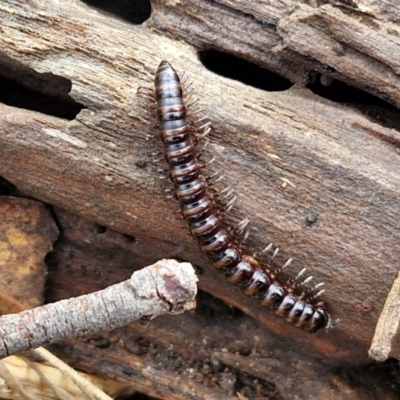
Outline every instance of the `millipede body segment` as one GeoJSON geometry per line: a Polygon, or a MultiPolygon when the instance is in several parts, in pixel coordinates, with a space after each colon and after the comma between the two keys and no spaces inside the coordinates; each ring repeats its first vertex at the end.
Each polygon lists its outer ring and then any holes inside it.
{"type": "Polygon", "coordinates": [[[191,234],[197,240],[202,251],[212,262],[215,268],[224,273],[230,282],[238,286],[248,295],[259,299],[263,305],[275,309],[277,314],[298,327],[311,332],[315,332],[324,327],[331,327],[330,317],[323,303],[315,300],[316,295],[296,295],[294,290],[294,281],[279,282],[274,273],[261,267],[258,261],[252,256],[244,254],[242,248],[233,240],[230,232],[224,227],[213,197],[210,193],[207,182],[202,172],[204,165],[199,159],[196,150],[197,139],[193,132],[194,128],[188,120],[182,85],[176,72],[168,62],[162,61],[157,69],[154,86],[155,109],[160,139],[163,143],[163,151],[169,166],[169,175],[174,187],[174,193],[179,202],[182,215],[188,224],[191,234]]]}

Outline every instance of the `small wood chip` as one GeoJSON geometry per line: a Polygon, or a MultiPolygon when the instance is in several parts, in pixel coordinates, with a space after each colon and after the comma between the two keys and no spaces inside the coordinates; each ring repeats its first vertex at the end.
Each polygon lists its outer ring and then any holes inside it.
{"type": "Polygon", "coordinates": [[[391,346],[392,340],[395,336],[397,334],[400,320],[400,271],[398,276],[394,282],[388,295],[383,309],[381,313],[377,324],[375,330],[374,336],[368,353],[370,357],[377,361],[382,362],[388,358],[391,351],[391,346]]]}

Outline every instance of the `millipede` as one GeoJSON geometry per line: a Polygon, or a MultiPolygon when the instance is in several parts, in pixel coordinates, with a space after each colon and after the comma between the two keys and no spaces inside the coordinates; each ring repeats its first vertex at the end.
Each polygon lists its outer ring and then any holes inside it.
{"type": "MultiPolygon", "coordinates": [[[[298,280],[304,269],[293,279],[282,279],[280,272],[290,264],[291,258],[280,269],[274,270],[261,266],[255,255],[245,254],[242,244],[237,236],[243,235],[243,243],[247,236],[247,219],[238,224],[237,229],[229,229],[224,222],[224,216],[231,208],[235,199],[225,203],[223,198],[228,198],[231,193],[229,188],[216,192],[212,192],[217,180],[213,175],[205,177],[204,170],[209,164],[201,160],[201,151],[197,150],[198,144],[203,141],[210,131],[210,123],[191,122],[188,117],[188,108],[193,102],[187,100],[190,95],[189,85],[182,84],[178,75],[168,61],[162,61],[157,69],[154,82],[154,90],[142,87],[138,90],[139,98],[145,100],[145,105],[150,106],[145,122],[155,125],[156,129],[155,138],[162,142],[162,158],[166,159],[168,166],[167,172],[173,185],[173,195],[179,201],[181,214],[187,223],[191,234],[197,241],[201,250],[211,261],[214,267],[225,275],[230,283],[240,287],[245,294],[260,300],[262,305],[274,309],[276,314],[284,318],[295,326],[315,334],[320,328],[331,329],[334,325],[324,303],[317,298],[324,292],[320,289],[321,283],[310,289],[303,289],[312,277],[306,279],[299,284],[298,280]]],[[[271,244],[266,249],[271,249],[271,244]]]]}

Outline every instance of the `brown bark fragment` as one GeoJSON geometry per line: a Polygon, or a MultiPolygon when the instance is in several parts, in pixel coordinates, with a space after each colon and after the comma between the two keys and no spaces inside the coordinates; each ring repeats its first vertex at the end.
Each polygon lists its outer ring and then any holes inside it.
{"type": "Polygon", "coordinates": [[[43,304],[45,278],[47,274],[47,269],[44,263],[44,257],[50,251],[58,233],[57,228],[46,205],[30,199],[0,197],[0,314],[16,312],[43,304]]]}

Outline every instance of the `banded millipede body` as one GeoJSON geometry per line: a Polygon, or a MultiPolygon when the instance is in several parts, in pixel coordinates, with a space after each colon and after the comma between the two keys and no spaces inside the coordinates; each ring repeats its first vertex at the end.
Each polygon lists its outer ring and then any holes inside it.
{"type": "MultiPolygon", "coordinates": [[[[182,215],[188,224],[192,236],[196,238],[203,253],[210,258],[215,268],[224,273],[230,282],[240,287],[246,294],[259,299],[264,306],[275,308],[277,313],[296,326],[310,332],[315,332],[324,327],[329,328],[333,325],[324,303],[316,300],[317,295],[311,289],[297,296],[294,289],[300,286],[295,280],[279,281],[275,273],[261,267],[255,257],[244,254],[241,246],[237,244],[229,231],[225,228],[214,197],[210,193],[208,182],[201,172],[205,165],[199,159],[196,149],[198,138],[198,128],[188,121],[182,85],[176,72],[168,62],[162,60],[156,72],[154,96],[145,90],[143,96],[149,100],[154,97],[155,103],[155,114],[160,138],[163,143],[163,152],[169,166],[169,175],[174,187],[174,193],[179,202],[182,215]]],[[[208,133],[208,125],[206,125],[204,135],[208,133]]]]}

